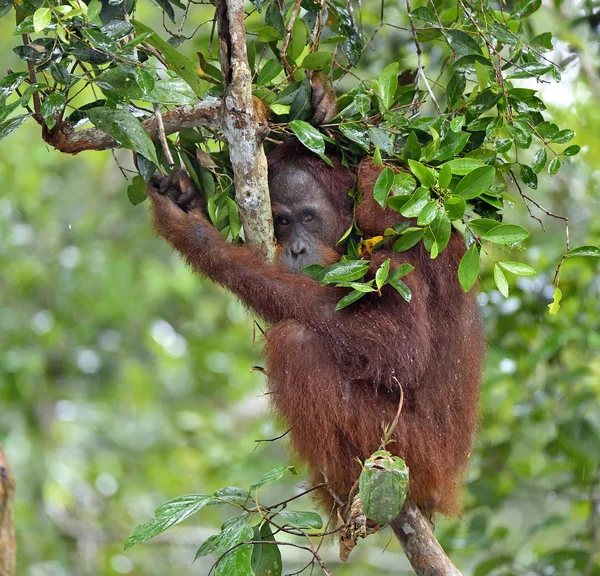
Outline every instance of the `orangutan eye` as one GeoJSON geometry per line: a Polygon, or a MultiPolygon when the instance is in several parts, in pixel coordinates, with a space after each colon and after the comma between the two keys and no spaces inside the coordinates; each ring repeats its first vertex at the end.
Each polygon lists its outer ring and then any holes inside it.
{"type": "Polygon", "coordinates": [[[315,220],[314,215],[310,214],[305,214],[302,218],[302,222],[306,224],[310,223],[315,220]]]}
{"type": "Polygon", "coordinates": [[[284,217],[280,216],[276,218],[276,224],[280,226],[285,226],[289,225],[289,220],[284,217]]]}

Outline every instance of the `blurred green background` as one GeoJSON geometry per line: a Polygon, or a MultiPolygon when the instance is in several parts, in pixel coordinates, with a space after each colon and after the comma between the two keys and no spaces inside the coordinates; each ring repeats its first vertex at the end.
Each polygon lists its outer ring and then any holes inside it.
{"type": "MultiPolygon", "coordinates": [[[[152,236],[146,204],[131,207],[125,192],[127,185],[110,151],[66,157],[44,145],[32,120],[0,144],[0,435],[17,480],[16,524],[19,541],[18,574],[27,576],[208,574],[210,557],[191,563],[199,543],[217,531],[226,511],[208,510],[150,542],[123,553],[123,541],[137,523],[150,519],[154,508],[168,499],[188,492],[210,492],[228,484],[246,486],[275,466],[291,462],[284,441],[256,444],[255,439],[273,437],[282,431],[266,404],[264,375],[250,368],[261,363],[259,331],[241,305],[221,290],[191,274],[165,243],[152,236]]],[[[554,269],[564,248],[563,223],[544,217],[547,233],[542,232],[519,203],[510,215],[534,230],[524,257],[540,274],[511,283],[511,296],[505,300],[495,289],[488,268],[484,269],[480,298],[488,340],[487,372],[483,392],[480,430],[467,479],[464,516],[456,520],[437,519],[436,534],[465,575],[600,575],[598,532],[600,523],[600,264],[597,259],[571,259],[564,264],[561,285],[564,297],[559,315],[548,315],[554,269]]],[[[552,57],[567,66],[562,86],[544,86],[542,95],[559,125],[575,129],[583,152],[552,179],[545,175],[532,196],[544,206],[571,219],[571,247],[600,242],[600,102],[598,19],[584,17],[600,10],[600,4],[554,2],[531,19],[537,33],[551,29],[558,41],[552,57]]],[[[400,548],[387,532],[360,543],[347,565],[338,564],[336,547],[330,543],[323,556],[336,575],[411,574],[400,548]]],[[[398,59],[408,68],[414,59],[399,42],[388,42],[383,53],[367,52],[360,71],[363,78],[374,78],[387,62],[398,59]]],[[[8,16],[0,21],[0,57],[2,72],[19,66],[11,48],[18,43],[8,16]]],[[[304,478],[300,475],[273,486],[266,498],[277,501],[293,494],[304,478]]],[[[283,549],[285,572],[298,571],[309,558],[289,548],[283,549]]],[[[120,150],[115,157],[127,165],[130,154],[120,150]]],[[[192,10],[190,22],[206,19],[192,10]]],[[[200,47],[208,32],[194,41],[200,47]]]]}

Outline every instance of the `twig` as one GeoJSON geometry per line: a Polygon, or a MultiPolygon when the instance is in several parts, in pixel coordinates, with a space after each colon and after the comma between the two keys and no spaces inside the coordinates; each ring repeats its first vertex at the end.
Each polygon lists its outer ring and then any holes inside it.
{"type": "Polygon", "coordinates": [[[393,434],[397,426],[403,407],[404,397],[404,393],[403,388],[401,384],[395,376],[393,378],[399,386],[400,392],[400,398],[398,407],[397,412],[393,421],[390,427],[385,434],[383,444],[382,442],[382,447],[385,448],[385,445],[390,441],[393,434]]]}
{"type": "Polygon", "coordinates": [[[279,440],[283,438],[290,433],[291,429],[291,428],[285,432],[273,438],[263,439],[255,439],[254,441],[257,443],[270,442],[274,442],[279,440]]]}
{"type": "Polygon", "coordinates": [[[415,89],[416,87],[415,95],[411,104],[410,109],[419,109],[415,106],[419,97],[419,83],[421,77],[431,97],[438,114],[441,114],[441,109],[435,97],[423,70],[421,55],[422,53],[419,41],[418,42],[417,31],[411,13],[412,10],[410,0],[406,0],[407,12],[409,19],[417,55],[417,66],[418,64],[417,74],[415,78],[415,89]]]}
{"type": "Polygon", "coordinates": [[[154,103],[153,106],[159,140],[163,149],[165,156],[170,167],[174,166],[174,162],[173,157],[170,151],[163,123],[162,117],[158,103],[154,103]]]}
{"type": "MultiPolygon", "coordinates": [[[[34,110],[37,117],[36,119],[38,122],[41,121],[41,104],[38,92],[34,92],[33,95],[34,110]]],[[[29,80],[32,85],[37,82],[34,65],[32,61],[28,61],[27,65],[29,76],[29,80]]],[[[22,39],[25,46],[29,45],[29,34],[23,34],[22,39]]]]}
{"type": "Polygon", "coordinates": [[[295,82],[296,80],[294,72],[287,59],[286,52],[288,48],[291,37],[293,25],[299,12],[302,0],[295,0],[294,6],[291,13],[287,28],[286,27],[285,37],[282,44],[280,53],[282,62],[291,82],[295,82]]]}
{"type": "MultiPolygon", "coordinates": [[[[552,283],[556,286],[558,286],[558,281],[560,276],[560,272],[565,259],[570,248],[569,218],[555,213],[545,208],[525,193],[524,193],[519,184],[513,171],[511,169],[510,173],[524,202],[529,202],[548,216],[565,222],[565,249],[555,271],[555,274],[552,283]]],[[[538,218],[532,215],[537,220],[541,222],[538,218]]]]}

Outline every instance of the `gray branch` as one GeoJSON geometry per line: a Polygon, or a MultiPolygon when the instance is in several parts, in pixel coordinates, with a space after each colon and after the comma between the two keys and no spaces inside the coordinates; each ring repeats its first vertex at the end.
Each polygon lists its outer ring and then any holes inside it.
{"type": "Polygon", "coordinates": [[[221,66],[225,88],[224,96],[223,133],[228,143],[236,190],[236,200],[244,228],[245,238],[251,245],[255,246],[267,261],[273,261],[275,249],[270,201],[268,186],[267,163],[262,144],[264,138],[268,132],[266,117],[259,105],[255,107],[252,92],[252,77],[247,58],[243,0],[217,0],[216,4],[219,33],[219,43],[221,66]]]}
{"type": "Polygon", "coordinates": [[[422,514],[416,505],[407,499],[401,513],[391,524],[393,530],[415,572],[419,576],[462,576],[460,572],[452,563],[438,542],[422,514]]]}
{"type": "MultiPolygon", "coordinates": [[[[43,139],[57,150],[65,153],[74,154],[89,150],[102,150],[120,147],[119,143],[103,131],[93,128],[75,131],[69,123],[65,122],[52,131],[43,128],[43,139]]],[[[204,100],[193,106],[189,105],[178,107],[162,114],[165,135],[173,134],[185,128],[206,127],[222,130],[222,98],[212,98],[204,100]]],[[[158,123],[155,116],[143,122],[143,125],[153,141],[158,141],[160,137],[158,123]]]]}

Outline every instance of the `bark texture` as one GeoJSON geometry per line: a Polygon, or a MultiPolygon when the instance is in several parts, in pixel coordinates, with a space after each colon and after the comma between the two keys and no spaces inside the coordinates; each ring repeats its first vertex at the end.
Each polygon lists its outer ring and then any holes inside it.
{"type": "Polygon", "coordinates": [[[454,566],[438,542],[425,519],[416,505],[407,500],[399,517],[392,522],[391,526],[416,574],[420,576],[462,576],[460,571],[454,566]]]}

